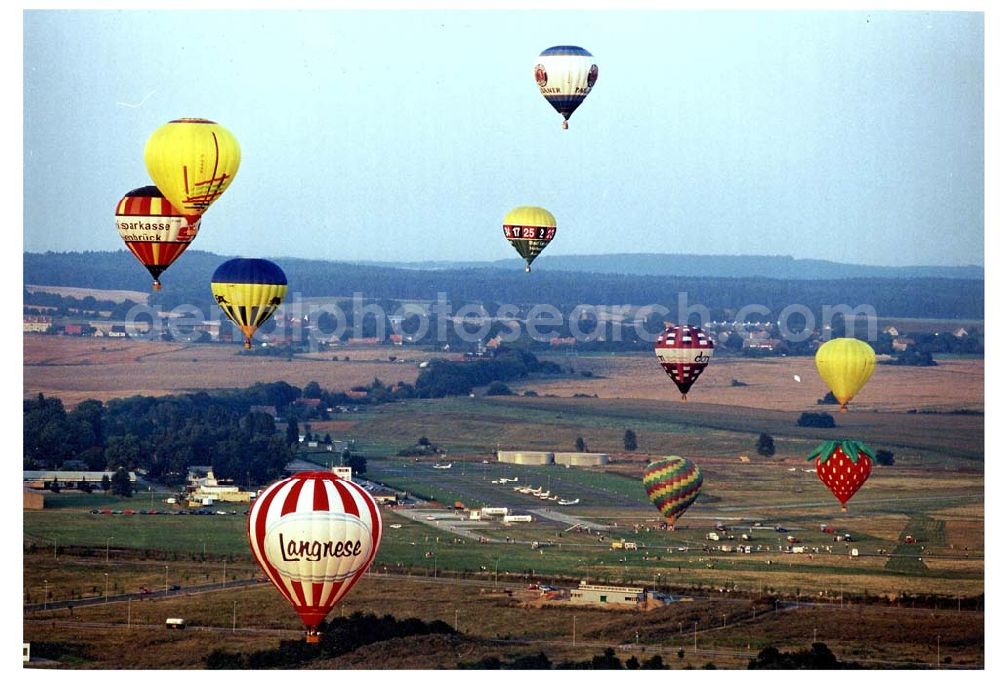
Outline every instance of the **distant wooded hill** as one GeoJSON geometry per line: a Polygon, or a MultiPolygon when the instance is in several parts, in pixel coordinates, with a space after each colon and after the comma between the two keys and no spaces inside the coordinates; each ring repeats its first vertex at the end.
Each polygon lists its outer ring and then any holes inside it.
{"type": "MultiPolygon", "coordinates": [[[[980,266],[880,266],[849,264],[813,259],[797,259],[787,256],[647,254],[649,253],[586,255],[543,255],[536,264],[539,270],[663,276],[732,277],[736,278],[761,277],[780,279],[906,278],[945,278],[984,279],[984,268],[980,266]]],[[[446,269],[495,267],[505,269],[524,265],[520,259],[511,258],[488,262],[456,262],[434,261],[397,263],[392,265],[414,269],[446,269]]],[[[388,265],[385,263],[361,263],[376,265],[388,265]]]]}
{"type": "MultiPolygon", "coordinates": [[[[582,303],[598,305],[661,304],[676,312],[679,295],[686,293],[688,304],[705,305],[717,319],[727,317],[743,306],[754,304],[768,307],[774,314],[791,304],[804,305],[817,313],[825,305],[872,306],[879,316],[976,320],[984,318],[984,283],[981,277],[876,276],[784,279],[772,276],[666,275],[573,272],[557,270],[554,257],[528,275],[516,260],[508,266],[436,269],[405,268],[398,265],[360,264],[289,258],[272,258],[287,274],[290,296],[315,297],[349,296],[358,291],[368,301],[435,300],[441,291],[456,308],[466,302],[481,302],[491,309],[498,303],[528,304],[547,303],[565,310],[582,303]]],[[[151,278],[128,251],[103,252],[24,254],[24,284],[150,291],[151,278]]],[[[206,309],[213,304],[208,284],[216,267],[230,257],[201,251],[188,251],[161,276],[163,290],[150,296],[149,303],[167,309],[186,302],[206,309]]],[[[601,258],[634,260],[640,256],[609,256],[601,258]]]]}

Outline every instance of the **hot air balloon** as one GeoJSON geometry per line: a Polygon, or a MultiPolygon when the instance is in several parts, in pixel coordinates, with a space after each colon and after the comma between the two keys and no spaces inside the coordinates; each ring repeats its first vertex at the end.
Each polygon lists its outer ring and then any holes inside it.
{"type": "Polygon", "coordinates": [[[290,602],[307,628],[306,641],[314,644],[319,642],[318,626],[333,607],[344,598],[367,570],[378,550],[382,529],[382,523],[376,500],[360,486],[326,471],[300,472],[273,484],[264,490],[248,511],[247,529],[251,552],[265,574],[284,597],[290,602]]]}
{"type": "Polygon", "coordinates": [[[550,212],[543,208],[535,206],[519,206],[508,212],[503,219],[503,227],[504,235],[526,262],[526,272],[531,272],[531,264],[534,260],[556,235],[556,220],[550,212]]]}
{"type": "Polygon", "coordinates": [[[817,351],[815,360],[818,372],[840,404],[840,411],[846,411],[848,402],[860,391],[874,371],[876,362],[875,353],[871,346],[860,340],[852,338],[836,338],[823,343],[817,351]]]}
{"type": "Polygon", "coordinates": [[[245,334],[244,346],[249,350],[252,346],[252,337],[256,330],[271,317],[282,302],[287,290],[286,274],[276,264],[264,259],[237,258],[226,261],[215,270],[211,282],[211,291],[217,303],[229,319],[233,321],[245,334]]]}
{"type": "Polygon", "coordinates": [[[186,215],[199,216],[229,187],[239,168],[241,156],[240,147],[235,137],[224,127],[212,121],[199,118],[182,118],[168,122],[152,133],[145,146],[144,157],[148,172],[153,181],[174,207],[186,215]]]}
{"type": "Polygon", "coordinates": [[[698,497],[703,481],[699,467],[693,462],[680,456],[669,456],[661,460],[652,462],[644,470],[643,481],[648,497],[666,519],[670,531],[674,530],[676,521],[698,497]]]}
{"type": "Polygon", "coordinates": [[[596,82],[598,75],[598,67],[591,54],[586,50],[577,46],[561,45],[548,48],[539,55],[534,66],[534,77],[541,93],[553,108],[563,116],[562,129],[568,129],[568,120],[588,95],[596,82]]]}
{"type": "Polygon", "coordinates": [[[681,393],[681,400],[686,401],[688,392],[708,364],[713,353],[714,345],[710,337],[700,328],[685,325],[669,327],[657,338],[654,351],[664,370],[673,381],[681,393]]]}
{"type": "Polygon", "coordinates": [[[146,186],[129,191],[117,204],[115,219],[119,233],[128,248],[146,268],[153,278],[153,290],[160,290],[159,275],[181,255],[197,235],[200,225],[200,218],[191,219],[181,213],[166,200],[156,186],[146,186]]]}
{"type": "Polygon", "coordinates": [[[869,447],[858,441],[845,440],[841,441],[826,441],[812,451],[806,461],[816,459],[816,471],[819,478],[834,494],[841,503],[843,512],[847,512],[846,503],[866,481],[871,473],[873,456],[869,447]]]}

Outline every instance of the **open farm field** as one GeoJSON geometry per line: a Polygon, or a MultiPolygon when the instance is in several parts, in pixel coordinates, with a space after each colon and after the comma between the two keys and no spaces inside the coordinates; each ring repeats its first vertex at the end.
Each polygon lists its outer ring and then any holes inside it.
{"type": "MultiPolygon", "coordinates": [[[[756,407],[785,411],[837,411],[838,405],[819,406],[815,403],[829,391],[818,374],[812,357],[793,356],[777,358],[741,358],[715,357],[689,393],[689,401],[704,404],[756,407]],[[748,385],[732,386],[734,380],[748,385]]],[[[980,359],[942,359],[936,367],[914,367],[878,365],[872,377],[848,408],[859,412],[882,411],[983,409],[984,391],[984,361],[980,359]]],[[[587,355],[543,354],[545,358],[573,368],[575,374],[519,382],[510,385],[519,391],[533,390],[542,395],[569,397],[579,394],[597,395],[600,399],[638,399],[679,402],[680,395],[651,352],[647,355],[587,355]],[[593,378],[582,378],[580,374],[588,370],[593,378]]]]}
{"type": "MultiPolygon", "coordinates": [[[[488,656],[510,657],[543,651],[554,660],[586,659],[609,646],[619,647],[619,656],[661,654],[672,667],[707,664],[741,668],[764,645],[806,649],[816,635],[838,655],[881,667],[937,665],[937,636],[948,665],[983,666],[983,613],[974,610],[985,592],[984,415],[934,407],[855,409],[835,416],[834,430],[797,427],[798,412],[823,407],[700,401],[698,382],[688,403],[680,403],[671,384],[656,399],[559,397],[449,398],[377,405],[309,424],[314,434],[354,440],[353,451],[367,458],[367,477],[424,500],[383,510],[384,536],[371,573],[348,597],[343,608],[459,624],[460,635],[424,637],[419,657],[392,663],[401,667],[446,668],[488,656]],[[620,613],[557,605],[528,604],[503,592],[542,580],[565,586],[588,582],[646,586],[694,597],[657,611],[620,613]],[[854,438],[895,453],[895,466],[878,466],[844,512],[804,458],[817,443],[828,438],[854,438]],[[648,459],[678,453],[696,460],[706,478],[700,497],[670,533],[645,496],[640,477],[648,459]],[[608,453],[612,462],[602,468],[499,464],[494,450],[573,451],[576,437],[584,437],[588,451],[608,453]],[[498,505],[533,517],[530,523],[471,522],[451,509],[458,500],[467,508],[498,505]],[[421,457],[396,454],[425,436],[445,452],[421,457]],[[526,485],[580,503],[566,506],[513,490],[526,485]],[[757,456],[754,444],[762,431],[774,436],[776,455],[757,456]],[[637,435],[638,450],[622,452],[622,433],[628,427],[637,435]],[[727,526],[720,542],[706,539],[718,523],[727,526]],[[611,549],[620,540],[636,542],[636,550],[611,549]],[[765,617],[775,598],[786,604],[765,617]],[[692,633],[696,621],[700,632],[696,654],[692,633]]],[[[250,652],[300,637],[298,619],[271,587],[252,583],[260,576],[245,542],[245,505],[218,505],[215,515],[181,515],[157,493],[126,499],[67,492],[47,497],[45,510],[24,512],[24,601],[27,606],[107,596],[108,604],[25,614],[25,636],[67,667],[201,667],[212,648],[250,652]],[[179,613],[191,622],[186,632],[166,632],[162,619],[179,613]],[[139,665],[127,655],[132,644],[150,649],[139,665]],[[145,587],[158,598],[126,603],[145,587]]],[[[185,389],[159,387],[157,393],[282,379],[300,387],[313,379],[326,388],[415,379],[422,351],[398,351],[405,363],[391,363],[381,355],[398,349],[346,350],[351,362],[243,358],[234,347],[49,339],[29,346],[25,337],[25,394],[109,398],[113,394],[90,391],[85,382],[131,396],[148,366],[185,389]],[[221,374],[243,360],[263,368],[256,374],[221,374]],[[52,386],[30,385],[49,370],[52,386]],[[194,368],[179,380],[172,366],[194,368]]],[[[386,664],[385,642],[316,667],[377,668],[386,664]]],[[[982,361],[961,361],[962,383],[981,393],[982,361]]],[[[560,379],[577,394],[601,379],[580,378],[578,366],[574,379],[560,379]]],[[[731,364],[745,378],[759,361],[731,364]]],[[[767,371],[779,375],[777,361],[764,361],[767,371]]],[[[741,397],[748,388],[720,388],[741,397]]],[[[328,452],[313,457],[327,465],[328,452]]],[[[634,358],[612,357],[627,366],[634,358]]],[[[913,374],[914,387],[927,377],[913,374]]]]}
{"type": "MultiPolygon", "coordinates": [[[[944,656],[946,666],[983,666],[983,613],[969,603],[964,610],[863,605],[849,601],[821,606],[790,602],[774,604],[748,595],[704,595],[648,611],[575,607],[559,601],[543,603],[525,589],[525,579],[501,575],[499,582],[413,576],[372,572],[349,594],[329,619],[362,612],[448,623],[456,634],[424,637],[406,644],[413,654],[402,663],[387,664],[385,643],[370,645],[316,667],[349,669],[414,668],[452,668],[490,656],[509,658],[543,651],[553,661],[583,660],[612,647],[621,661],[635,654],[641,661],[659,653],[670,667],[701,666],[708,662],[720,668],[742,668],[763,646],[774,645],[786,650],[808,649],[812,641],[824,641],[837,656],[874,667],[936,667],[944,656]],[[885,635],[858,638],[857,628],[885,635]]],[[[64,607],[31,612],[25,616],[24,635],[38,656],[70,668],[201,668],[213,650],[250,652],[277,646],[280,641],[299,637],[300,625],[291,608],[267,584],[231,584],[223,588],[215,574],[215,589],[195,594],[181,591],[68,609],[64,607]],[[187,630],[166,631],[162,624],[167,617],[185,617],[187,630]],[[146,652],[140,659],[133,654],[139,646],[146,652]]],[[[66,556],[66,568],[100,577],[109,567],[66,556]]],[[[121,574],[134,570],[127,561],[115,561],[109,569],[121,574]]]]}
{"type": "Polygon", "coordinates": [[[798,414],[758,407],[636,400],[524,397],[474,399],[463,397],[378,406],[361,413],[336,417],[333,421],[313,423],[314,432],[331,431],[361,440],[383,452],[395,452],[424,436],[452,452],[488,456],[496,449],[573,451],[576,436],[583,436],[589,451],[616,454],[612,461],[628,456],[621,453],[623,429],[630,428],[638,435],[638,450],[632,457],[690,453],[732,456],[751,455],[760,432],[772,434],[776,443],[775,461],[802,465],[806,456],[821,440],[851,438],[861,440],[873,447],[893,450],[898,464],[982,471],[984,446],[983,415],[867,412],[835,413],[836,429],[797,427],[798,414]]]}
{"type": "Polygon", "coordinates": [[[149,296],[149,291],[123,290],[94,289],[75,287],[36,285],[27,284],[24,288],[30,293],[35,292],[42,292],[55,294],[65,297],[74,297],[80,300],[92,295],[97,300],[119,303],[130,300],[136,303],[146,304],[149,296]]]}
{"type": "Polygon", "coordinates": [[[182,392],[228,387],[247,387],[257,382],[285,381],[300,388],[314,380],[328,390],[348,390],[355,385],[367,385],[376,377],[388,384],[416,381],[419,362],[430,357],[428,353],[391,347],[369,348],[344,347],[335,352],[300,356],[292,358],[240,355],[241,345],[170,343],[115,339],[79,338],[25,334],[24,339],[23,374],[23,396],[32,398],[39,393],[60,398],[68,408],[88,398],[106,400],[137,395],[158,396],[182,392]],[[388,356],[398,360],[390,363],[388,356]]]}

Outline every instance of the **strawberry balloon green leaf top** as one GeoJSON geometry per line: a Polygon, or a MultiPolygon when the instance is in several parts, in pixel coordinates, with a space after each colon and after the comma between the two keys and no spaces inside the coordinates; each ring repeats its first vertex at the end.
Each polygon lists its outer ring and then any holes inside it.
{"type": "Polygon", "coordinates": [[[833,493],[841,503],[842,511],[846,511],[846,503],[860,488],[868,478],[871,472],[873,458],[870,448],[859,441],[845,440],[841,441],[825,441],[813,450],[806,461],[816,459],[816,471],[819,478],[833,493]]]}

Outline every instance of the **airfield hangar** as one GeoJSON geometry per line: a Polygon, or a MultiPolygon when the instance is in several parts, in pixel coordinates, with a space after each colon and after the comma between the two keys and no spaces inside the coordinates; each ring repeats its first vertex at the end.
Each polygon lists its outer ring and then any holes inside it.
{"type": "Polygon", "coordinates": [[[609,455],[602,453],[531,451],[513,450],[499,450],[498,455],[498,462],[503,463],[540,466],[553,464],[571,466],[594,466],[605,465],[609,463],[609,455]]]}
{"type": "Polygon", "coordinates": [[[518,464],[523,465],[548,465],[554,463],[554,453],[541,451],[501,451],[498,451],[498,461],[502,463],[518,464]]]}
{"type": "Polygon", "coordinates": [[[558,465],[581,466],[597,466],[609,464],[609,456],[604,453],[559,452],[561,453],[554,453],[554,462],[558,465]]]}

